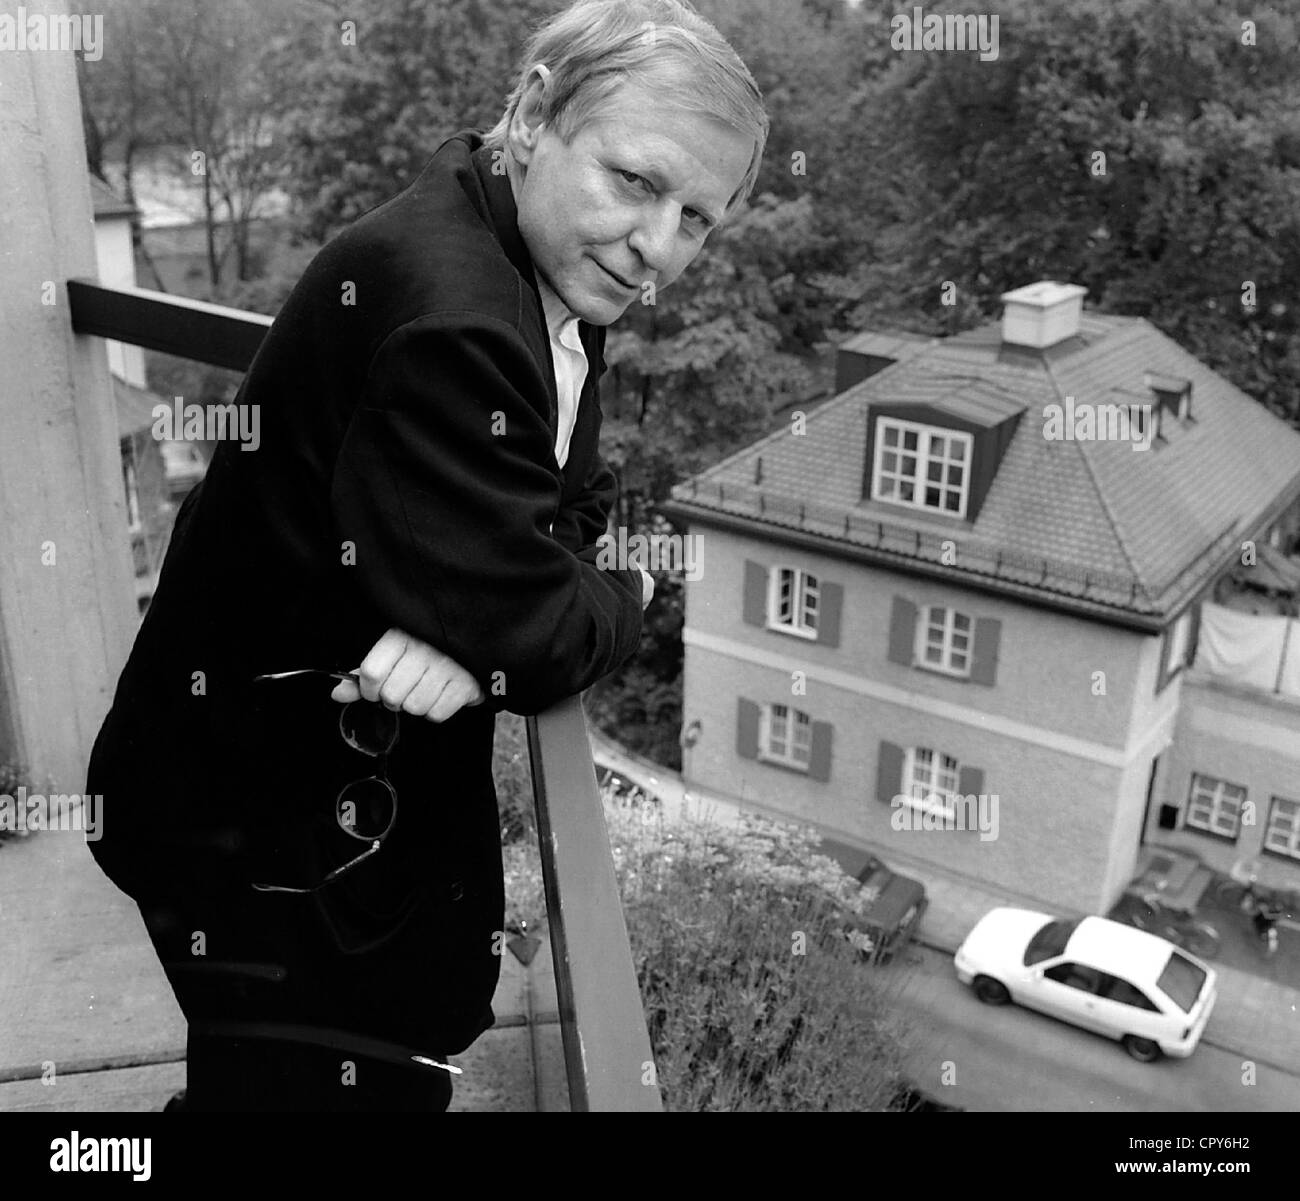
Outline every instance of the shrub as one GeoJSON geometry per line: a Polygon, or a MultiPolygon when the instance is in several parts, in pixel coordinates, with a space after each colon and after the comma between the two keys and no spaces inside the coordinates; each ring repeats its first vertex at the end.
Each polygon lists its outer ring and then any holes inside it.
{"type": "MultiPolygon", "coordinates": [[[[0,796],[17,797],[18,789],[22,786],[26,786],[29,792],[33,790],[33,783],[30,773],[23,767],[0,761],[0,796]]],[[[9,839],[27,836],[28,831],[9,828],[7,821],[14,820],[12,810],[5,820],[6,824],[0,824],[0,842],[9,839]]]]}
{"type": "MultiPolygon", "coordinates": [[[[693,822],[663,823],[654,807],[627,805],[606,791],[606,815],[628,930],[665,1106],[675,1110],[880,1110],[899,1107],[904,1091],[901,1030],[878,970],[864,967],[843,934],[846,915],[864,906],[856,886],[834,862],[816,853],[815,831],[750,817],[738,831],[693,822]]],[[[508,866],[508,888],[535,899],[540,893],[534,852],[521,852],[508,866]]]]}

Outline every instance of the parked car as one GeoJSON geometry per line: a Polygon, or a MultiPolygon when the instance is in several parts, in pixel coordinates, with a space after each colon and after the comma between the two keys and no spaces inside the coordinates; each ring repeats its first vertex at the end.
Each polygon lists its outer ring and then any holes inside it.
{"type": "Polygon", "coordinates": [[[852,875],[867,895],[868,907],[863,915],[853,915],[852,930],[846,931],[858,947],[864,960],[886,964],[911,940],[928,905],[928,898],[921,882],[893,870],[876,856],[847,845],[826,840],[821,845],[822,852],[837,861],[847,874],[852,875]]]}
{"type": "Polygon", "coordinates": [[[1017,908],[996,908],[981,918],[954,956],[958,976],[984,1003],[1001,1004],[1011,1001],[1120,1041],[1132,1058],[1149,1063],[1164,1054],[1177,1057],[1189,1056],[1199,1041],[1216,999],[1217,973],[1205,963],[1161,937],[1100,917],[1065,919],[1017,908]]]}

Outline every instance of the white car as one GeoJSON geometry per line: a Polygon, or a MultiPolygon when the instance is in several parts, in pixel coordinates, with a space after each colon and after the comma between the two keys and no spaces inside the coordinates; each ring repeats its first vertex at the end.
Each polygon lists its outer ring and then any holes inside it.
{"type": "Polygon", "coordinates": [[[1162,937],[1096,916],[1068,920],[1017,908],[997,908],[981,918],[954,956],[958,979],[972,986],[979,1000],[991,1004],[1015,1002],[1120,1041],[1131,1056],[1144,1063],[1164,1055],[1188,1057],[1198,1043],[1216,999],[1217,972],[1162,937]]]}

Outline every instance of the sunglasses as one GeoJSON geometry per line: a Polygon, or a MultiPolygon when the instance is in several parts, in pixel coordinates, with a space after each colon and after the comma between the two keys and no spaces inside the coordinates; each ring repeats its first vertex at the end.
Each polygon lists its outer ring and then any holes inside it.
{"type": "MultiPolygon", "coordinates": [[[[387,776],[386,758],[396,744],[399,733],[399,714],[371,701],[359,700],[346,703],[339,714],[339,732],[345,743],[353,749],[378,761],[376,774],[346,784],[335,798],[334,815],[339,828],[350,837],[369,844],[368,848],[348,862],[330,872],[318,884],[305,888],[262,883],[251,884],[256,891],[304,895],[313,893],[337,880],[376,854],[395,824],[397,812],[397,794],[387,776]]],[[[360,683],[357,674],[320,669],[299,669],[255,676],[255,682],[274,681],[296,677],[317,675],[344,682],[360,683]]]]}

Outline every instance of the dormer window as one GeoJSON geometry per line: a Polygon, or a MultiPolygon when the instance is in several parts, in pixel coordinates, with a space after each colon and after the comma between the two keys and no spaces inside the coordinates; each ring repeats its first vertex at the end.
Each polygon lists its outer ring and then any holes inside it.
{"type": "Polygon", "coordinates": [[[1191,416],[1192,382],[1187,378],[1148,371],[1144,373],[1144,385],[1153,397],[1157,410],[1161,413],[1167,412],[1179,421],[1187,421],[1191,416]]]}
{"type": "Polygon", "coordinates": [[[970,434],[888,417],[881,417],[878,423],[872,479],[871,498],[965,518],[970,486],[973,439],[970,434]]]}

